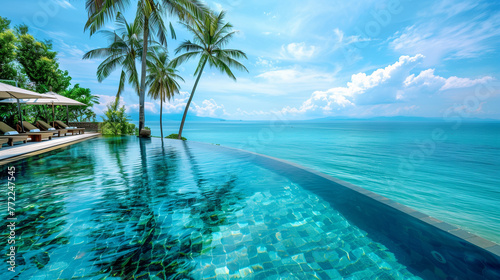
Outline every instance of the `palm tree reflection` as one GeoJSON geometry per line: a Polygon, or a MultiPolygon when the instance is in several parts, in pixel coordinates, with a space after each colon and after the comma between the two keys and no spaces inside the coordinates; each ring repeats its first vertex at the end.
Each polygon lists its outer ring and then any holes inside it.
{"type": "MultiPolygon", "coordinates": [[[[188,147],[184,145],[185,157],[180,154],[177,147],[168,145],[157,147],[140,140],[140,154],[133,158],[129,156],[125,159],[123,154],[110,143],[109,150],[114,156],[122,178],[126,178],[131,171],[134,179],[123,179],[124,186],[104,187],[102,197],[94,207],[92,219],[97,226],[92,232],[94,261],[100,267],[98,274],[105,274],[126,279],[157,276],[162,279],[192,279],[191,272],[195,269],[196,263],[194,259],[202,254],[203,242],[211,238],[211,233],[218,230],[218,226],[227,225],[228,216],[241,208],[240,202],[244,195],[236,190],[237,179],[234,175],[221,184],[214,184],[213,180],[202,178],[205,174],[188,147]],[[180,168],[184,161],[189,161],[197,192],[179,193],[180,168]]],[[[130,149],[138,144],[132,140],[126,149],[130,149]]]]}

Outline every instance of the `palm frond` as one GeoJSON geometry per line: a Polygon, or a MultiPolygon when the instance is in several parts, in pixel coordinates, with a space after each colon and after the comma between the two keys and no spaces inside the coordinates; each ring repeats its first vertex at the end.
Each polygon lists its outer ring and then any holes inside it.
{"type": "Polygon", "coordinates": [[[187,52],[199,51],[200,52],[204,50],[205,49],[204,47],[191,42],[192,41],[183,41],[175,50],[175,52],[176,54],[182,51],[187,52]]]}
{"type": "Polygon", "coordinates": [[[98,66],[97,73],[97,77],[99,82],[101,82],[106,78],[119,66],[120,66],[124,59],[124,56],[120,56],[116,57],[112,56],[106,59],[98,66]]]}
{"type": "Polygon", "coordinates": [[[170,63],[172,67],[176,68],[177,67],[183,63],[191,58],[196,56],[200,54],[200,52],[196,51],[195,52],[191,52],[185,53],[173,59],[172,59],[170,63]]]}
{"type": "Polygon", "coordinates": [[[112,20],[115,16],[117,12],[125,9],[125,7],[131,2],[128,0],[87,0],[86,5],[86,9],[88,13],[88,19],[85,25],[84,30],[90,30],[90,34],[92,35],[103,26],[108,20],[112,20]]]}
{"type": "Polygon", "coordinates": [[[116,95],[116,99],[117,103],[120,98],[120,96],[124,88],[125,83],[126,75],[125,71],[122,70],[120,77],[118,90],[116,95]]]}
{"type": "Polygon", "coordinates": [[[96,49],[86,52],[82,58],[83,59],[89,59],[100,58],[112,55],[113,51],[109,48],[98,48],[100,49],[96,49]]]}

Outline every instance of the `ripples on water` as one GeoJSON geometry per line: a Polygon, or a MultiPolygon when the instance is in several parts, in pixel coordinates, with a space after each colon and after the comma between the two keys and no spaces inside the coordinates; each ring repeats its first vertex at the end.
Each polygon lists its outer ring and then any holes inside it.
{"type": "MultiPolygon", "coordinates": [[[[17,234],[16,276],[20,279],[128,279],[135,277],[149,279],[195,279],[215,277],[243,277],[259,279],[273,276],[329,279],[343,277],[398,279],[415,278],[384,245],[374,242],[366,233],[350,223],[338,212],[322,199],[275,173],[221,152],[219,148],[170,140],[162,144],[161,139],[143,140],[134,137],[96,139],[14,163],[18,171],[16,175],[17,191],[16,215],[19,220],[17,234]]],[[[6,261],[1,263],[0,278],[14,276],[7,269],[6,261]]],[[[1,242],[4,252],[8,248],[4,238],[1,242]]]]}

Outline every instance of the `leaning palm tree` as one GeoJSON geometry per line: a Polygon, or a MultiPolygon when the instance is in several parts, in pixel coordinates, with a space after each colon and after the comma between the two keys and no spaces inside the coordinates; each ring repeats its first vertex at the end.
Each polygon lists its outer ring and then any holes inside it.
{"type": "MultiPolygon", "coordinates": [[[[150,33],[156,33],[160,43],[166,44],[166,38],[167,30],[163,20],[165,13],[177,16],[180,20],[187,21],[192,21],[196,18],[202,18],[208,9],[198,0],[137,0],[137,8],[136,17],[140,19],[143,27],[143,42],[141,72],[139,91],[139,130],[143,129],[145,124],[144,105],[145,101],[146,79],[148,45],[149,41],[152,37],[150,33]]],[[[104,26],[107,20],[114,17],[117,12],[125,10],[131,0],[86,0],[86,7],[88,14],[88,19],[85,25],[85,29],[89,29],[91,35],[104,26]]],[[[170,29],[172,37],[176,37],[171,24],[170,29]]]]}
{"type": "Polygon", "coordinates": [[[201,56],[196,69],[194,75],[198,75],[195,81],[192,91],[185,108],[178,135],[178,139],[181,139],[184,125],[188,110],[207,61],[210,67],[214,67],[227,75],[231,78],[236,81],[236,78],[232,72],[231,67],[241,70],[248,71],[245,66],[235,59],[247,58],[245,53],[239,50],[233,49],[225,49],[224,47],[234,35],[237,31],[231,31],[233,26],[229,23],[223,21],[226,12],[222,11],[217,15],[213,14],[195,22],[193,25],[182,23],[194,36],[194,42],[188,41],[183,42],[176,50],[176,54],[184,51],[186,52],[171,61],[172,67],[174,67],[194,57],[201,56]]]}
{"type": "Polygon", "coordinates": [[[169,65],[168,53],[165,51],[155,51],[148,63],[148,75],[146,83],[149,88],[149,96],[156,100],[160,100],[160,124],[161,136],[163,139],[162,114],[162,110],[163,104],[166,100],[170,101],[174,94],[179,93],[180,87],[177,80],[185,81],[177,74],[177,70],[169,65]]]}
{"type": "Polygon", "coordinates": [[[95,49],[88,52],[82,57],[85,59],[104,58],[104,61],[98,66],[97,73],[98,82],[101,82],[111,74],[118,67],[122,67],[118,90],[116,94],[116,100],[118,101],[123,90],[126,79],[138,93],[139,91],[139,84],[138,73],[135,61],[139,60],[142,49],[142,32],[143,28],[140,21],[136,19],[132,24],[129,24],[122,14],[118,12],[116,19],[117,28],[115,32],[106,30],[98,31],[106,37],[110,43],[107,47],[95,49]]]}

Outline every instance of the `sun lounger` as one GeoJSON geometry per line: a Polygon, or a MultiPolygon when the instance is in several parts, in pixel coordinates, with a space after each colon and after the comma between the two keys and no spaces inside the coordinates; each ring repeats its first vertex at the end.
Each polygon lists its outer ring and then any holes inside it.
{"type": "Polygon", "coordinates": [[[7,141],[2,143],[6,143],[10,146],[14,146],[14,142],[20,142],[27,143],[28,136],[26,135],[18,135],[6,136],[0,135],[0,144],[2,140],[3,141],[7,141]]]}
{"type": "Polygon", "coordinates": [[[6,124],[2,122],[0,122],[0,132],[3,133],[3,136],[28,136],[31,140],[32,141],[38,142],[42,141],[42,139],[48,138],[49,140],[52,139],[53,133],[49,133],[33,132],[19,133],[11,127],[6,124]]]}
{"type": "MultiPolygon", "coordinates": [[[[25,132],[30,132],[28,133],[34,132],[43,133],[43,134],[52,136],[57,132],[47,131],[41,131],[41,130],[30,123],[26,121],[23,121],[23,124],[25,132]]],[[[21,132],[21,126],[19,122],[16,126],[18,132],[21,132]]]]}
{"type": "Polygon", "coordinates": [[[81,128],[71,127],[61,121],[57,120],[54,122],[56,127],[62,129],[67,129],[67,131],[72,133],[73,134],[74,132],[78,132],[78,134],[83,134],[85,130],[85,128],[81,128]]]}
{"type": "Polygon", "coordinates": [[[38,120],[35,125],[41,130],[44,131],[50,131],[58,134],[58,137],[61,137],[61,135],[66,136],[66,133],[69,131],[65,129],[56,129],[51,126],[47,123],[41,120],[38,120]]]}

